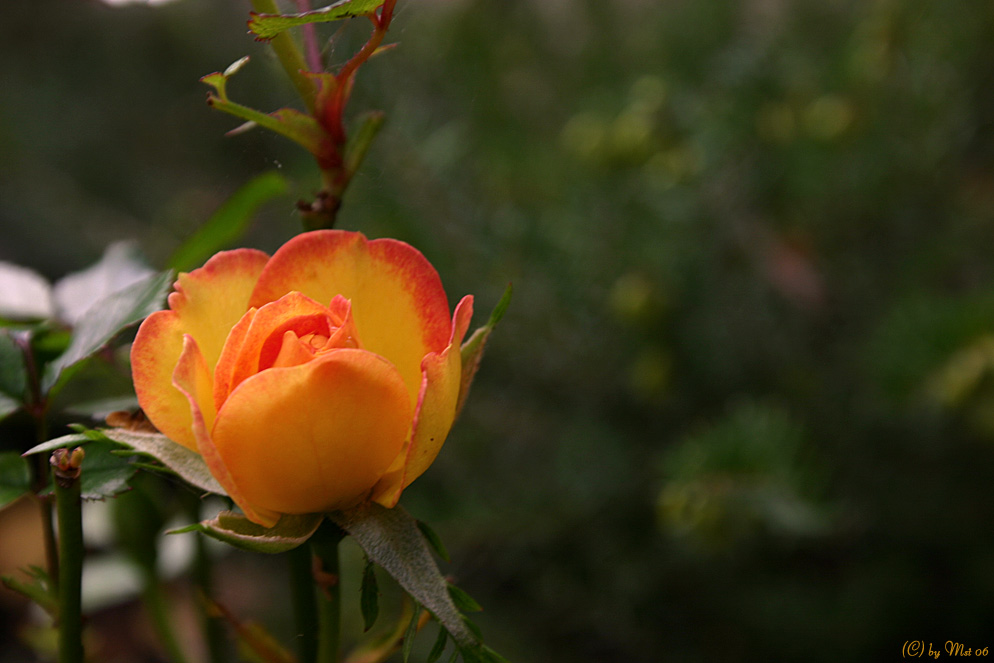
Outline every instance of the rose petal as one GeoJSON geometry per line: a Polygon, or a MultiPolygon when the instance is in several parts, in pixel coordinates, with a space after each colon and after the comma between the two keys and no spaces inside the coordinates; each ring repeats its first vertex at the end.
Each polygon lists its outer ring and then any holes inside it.
{"type": "Polygon", "coordinates": [[[229,332],[248,310],[248,299],[269,257],[264,252],[250,249],[239,249],[217,253],[202,267],[192,272],[179,274],[175,287],[176,291],[169,296],[169,306],[180,318],[184,333],[189,333],[197,342],[208,366],[213,368],[217,362],[229,332]]]}
{"type": "Polygon", "coordinates": [[[217,450],[234,482],[242,489],[245,503],[239,506],[289,513],[321,512],[350,506],[362,500],[396,456],[409,433],[412,414],[406,389],[396,369],[381,357],[362,350],[345,348],[330,352],[310,362],[294,367],[268,369],[245,380],[231,393],[218,415],[212,437],[217,450]]]}
{"type": "Polygon", "coordinates": [[[292,292],[278,300],[263,306],[239,320],[222,352],[217,364],[214,397],[215,403],[220,407],[231,392],[245,379],[272,365],[279,353],[284,332],[290,330],[301,336],[312,331],[314,326],[326,328],[333,324],[327,307],[297,292],[292,292]]]}
{"type": "Polygon", "coordinates": [[[421,384],[421,360],[430,352],[441,352],[446,346],[451,332],[448,301],[437,272],[420,252],[405,243],[390,239],[367,240],[362,234],[335,230],[325,230],[302,234],[289,241],[273,255],[259,279],[250,301],[252,306],[260,306],[278,299],[294,289],[320,302],[327,302],[339,294],[352,301],[354,318],[364,348],[388,359],[397,367],[407,387],[412,407],[416,404],[421,384]]]}
{"type": "Polygon", "coordinates": [[[211,376],[205,360],[195,340],[189,334],[183,337],[183,350],[172,379],[173,385],[187,399],[192,421],[191,427],[197,443],[196,449],[204,459],[213,475],[231,498],[239,505],[250,520],[266,527],[271,527],[279,520],[280,514],[266,509],[258,508],[246,501],[239,488],[223,463],[211,438],[210,430],[215,420],[216,414],[213,406],[211,376]]]}
{"type": "Polygon", "coordinates": [[[455,418],[461,379],[461,343],[468,329],[473,310],[473,296],[467,295],[458,303],[453,317],[449,342],[444,352],[427,354],[422,364],[423,378],[416,411],[411,441],[396,459],[374,489],[372,499],[389,508],[395,506],[403,490],[426,470],[432,463],[441,449],[455,418]]]}
{"type": "Polygon", "coordinates": [[[218,253],[202,267],[188,274],[180,274],[175,285],[176,291],[169,296],[171,310],[154,313],[143,322],[136,336],[131,353],[132,372],[139,403],[151,422],[168,437],[191,449],[196,449],[196,442],[191,429],[190,409],[186,398],[172,385],[172,376],[183,349],[183,334],[191,334],[201,348],[208,366],[213,366],[229,331],[245,313],[249,295],[268,258],[264,252],[246,249],[218,253]]]}
{"type": "Polygon", "coordinates": [[[131,363],[133,380],[138,400],[146,416],[160,432],[176,442],[194,451],[198,448],[191,428],[192,423],[189,404],[186,396],[172,386],[172,375],[183,348],[183,336],[182,325],[177,315],[172,311],[159,311],[149,316],[141,325],[131,349],[131,363]]]}

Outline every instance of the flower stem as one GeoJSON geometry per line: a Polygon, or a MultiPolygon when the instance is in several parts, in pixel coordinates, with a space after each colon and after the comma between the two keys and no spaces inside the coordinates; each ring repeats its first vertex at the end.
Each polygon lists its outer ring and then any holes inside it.
{"type": "Polygon", "coordinates": [[[314,579],[312,573],[312,551],[310,545],[305,544],[289,551],[288,556],[292,599],[298,646],[297,645],[299,663],[315,663],[317,658],[318,634],[317,602],[315,596],[314,579]]]}
{"type": "Polygon", "coordinates": [[[81,583],[84,551],[82,529],[80,481],[80,467],[83,457],[82,449],[78,448],[71,453],[64,449],[57,450],[51,457],[53,468],[59,535],[59,581],[58,588],[59,616],[58,663],[83,663],[84,655],[82,640],[81,583]]]}
{"type": "Polygon", "coordinates": [[[314,579],[318,589],[317,593],[319,630],[319,638],[317,656],[317,663],[338,663],[340,659],[340,632],[341,594],[339,570],[339,556],[338,545],[344,536],[344,532],[332,523],[326,520],[311,540],[312,548],[315,556],[314,579]]]}
{"type": "MultiPolygon", "coordinates": [[[[277,57],[298,93],[304,102],[309,112],[314,113],[316,101],[316,88],[313,82],[303,73],[309,70],[304,58],[289,32],[285,30],[271,39],[270,43],[277,57]]],[[[251,0],[254,10],[259,13],[272,14],[277,14],[281,13],[274,0],[251,0]]]]}

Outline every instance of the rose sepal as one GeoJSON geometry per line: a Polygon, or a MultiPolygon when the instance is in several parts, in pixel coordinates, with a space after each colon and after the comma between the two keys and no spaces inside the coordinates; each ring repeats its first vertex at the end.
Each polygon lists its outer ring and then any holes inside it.
{"type": "Polygon", "coordinates": [[[222,511],[214,518],[167,532],[171,534],[176,534],[196,531],[233,546],[248,551],[272,554],[289,551],[306,542],[316,531],[324,518],[323,514],[283,515],[274,527],[266,528],[251,521],[242,515],[227,511],[222,511]]]}
{"type": "Polygon", "coordinates": [[[456,417],[461,411],[473,380],[478,370],[486,344],[493,330],[503,317],[510,303],[513,290],[512,284],[508,284],[503,295],[494,308],[486,324],[476,329],[472,334],[461,346],[461,360],[462,364],[459,395],[456,408],[456,417]]]}

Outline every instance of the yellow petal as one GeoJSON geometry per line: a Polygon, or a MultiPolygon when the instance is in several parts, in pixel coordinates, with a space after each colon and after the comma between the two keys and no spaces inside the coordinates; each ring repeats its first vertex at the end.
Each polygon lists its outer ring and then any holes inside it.
{"type": "Polygon", "coordinates": [[[159,311],[149,316],[141,325],[131,349],[131,363],[133,380],[139,403],[148,418],[158,430],[174,441],[196,452],[197,446],[191,427],[192,423],[188,399],[172,385],[172,375],[183,349],[183,335],[181,322],[174,311],[159,311]]]}
{"type": "Polygon", "coordinates": [[[409,433],[412,416],[406,389],[396,369],[381,357],[362,350],[346,348],[329,351],[313,361],[289,368],[272,368],[246,379],[231,393],[218,414],[212,437],[218,454],[247,502],[257,508],[286,513],[322,512],[350,506],[364,499],[399,451],[409,433]]]}
{"type": "Polygon", "coordinates": [[[469,325],[472,315],[473,296],[467,295],[458,303],[453,317],[449,342],[444,352],[427,354],[422,363],[423,378],[416,411],[411,441],[392,463],[391,467],[374,489],[372,499],[390,508],[396,505],[402,491],[431,465],[442,447],[455,418],[461,379],[461,344],[469,325]]]}
{"type": "Polygon", "coordinates": [[[201,348],[208,366],[213,367],[230,329],[245,312],[250,293],[269,256],[259,251],[243,249],[219,253],[211,258],[203,267],[188,274],[180,274],[169,300],[171,310],[154,313],[143,322],[132,346],[131,357],[133,378],[139,403],[151,422],[168,437],[188,448],[196,450],[196,442],[191,427],[190,409],[186,397],[172,385],[172,375],[183,349],[183,334],[191,334],[201,348]]]}
{"type": "Polygon", "coordinates": [[[412,409],[416,404],[422,382],[421,361],[429,352],[442,352],[448,343],[450,328],[448,301],[437,272],[420,252],[405,243],[390,239],[367,240],[361,233],[332,230],[303,233],[289,241],[273,255],[259,279],[250,301],[252,306],[261,306],[296,290],[319,302],[329,302],[338,294],[352,301],[352,312],[363,348],[383,356],[395,365],[406,385],[412,409]]]}
{"type": "Polygon", "coordinates": [[[230,331],[248,310],[249,297],[268,259],[265,253],[249,248],[217,253],[202,267],[192,272],[179,274],[175,287],[176,291],[169,296],[169,306],[179,317],[184,333],[190,334],[196,341],[208,366],[214,368],[230,331]]]}

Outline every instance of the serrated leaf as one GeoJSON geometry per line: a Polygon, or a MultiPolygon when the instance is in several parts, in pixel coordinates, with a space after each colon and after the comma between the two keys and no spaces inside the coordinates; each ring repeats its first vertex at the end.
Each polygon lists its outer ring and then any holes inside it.
{"type": "Polygon", "coordinates": [[[224,511],[213,519],[169,532],[175,534],[193,531],[199,531],[213,538],[245,550],[272,554],[288,551],[306,542],[315,532],[323,519],[322,514],[283,515],[273,528],[265,528],[236,513],[224,511]]]}
{"type": "Polygon", "coordinates": [[[448,638],[446,630],[440,625],[438,631],[438,635],[434,644],[426,660],[426,663],[435,663],[441,656],[444,651],[448,638]]]}
{"type": "Polygon", "coordinates": [[[375,623],[378,616],[379,610],[378,598],[379,596],[378,586],[375,573],[375,564],[367,558],[364,568],[361,583],[361,588],[360,605],[364,623],[364,631],[368,631],[375,623]]]}
{"type": "Polygon", "coordinates": [[[108,442],[90,442],[84,446],[85,455],[81,466],[80,483],[81,498],[85,500],[100,500],[114,496],[128,490],[128,482],[136,472],[136,468],[125,458],[114,453],[115,445],[108,442]]]}
{"type": "Polygon", "coordinates": [[[139,257],[137,246],[134,242],[117,242],[108,246],[100,260],[84,270],[72,273],[59,280],[53,287],[53,297],[57,317],[74,327],[87,311],[99,301],[134,284],[155,274],[139,257]]]}
{"type": "Polygon", "coordinates": [[[218,251],[225,248],[238,239],[246,230],[253,214],[260,205],[286,192],[287,188],[286,180],[273,170],[254,178],[240,188],[226,200],[216,212],[185,242],[178,248],[169,261],[169,267],[177,271],[187,271],[201,265],[205,260],[218,251]]]}
{"type": "Polygon", "coordinates": [[[248,25],[251,32],[255,34],[259,39],[271,39],[287,29],[305,24],[321,22],[329,22],[351,17],[370,14],[383,5],[384,0],[341,0],[341,1],[325,7],[311,11],[293,14],[262,14],[253,12],[248,25]]]}
{"type": "Polygon", "coordinates": [[[443,560],[447,562],[451,561],[449,554],[438,534],[424,521],[418,520],[416,524],[428,543],[443,560]]]}
{"type": "Polygon", "coordinates": [[[69,346],[65,352],[46,368],[42,382],[42,392],[47,393],[54,387],[65,370],[102,349],[115,335],[125,328],[140,321],[150,314],[162,308],[172,280],[172,272],[163,272],[143,279],[126,288],[104,298],[90,308],[77,323],[69,346]]]}
{"type": "Polygon", "coordinates": [[[482,606],[465,591],[453,584],[449,584],[448,588],[449,594],[458,609],[464,612],[478,612],[483,610],[482,606]]]}
{"type": "Polygon", "coordinates": [[[29,492],[31,488],[31,472],[27,461],[16,452],[11,451],[7,452],[0,452],[0,510],[29,492]]]}
{"type": "Polygon", "coordinates": [[[501,298],[493,310],[486,324],[474,331],[470,338],[461,346],[462,370],[459,396],[456,410],[457,416],[464,404],[474,377],[478,370],[487,341],[490,335],[505,313],[510,303],[513,289],[510,283],[501,298]]]}
{"type": "Polygon", "coordinates": [[[132,431],[121,428],[108,428],[93,432],[143,455],[154,459],[188,483],[206,492],[225,495],[225,491],[213,476],[202,456],[173,441],[161,433],[151,433],[132,431]]]}
{"type": "Polygon", "coordinates": [[[386,571],[415,599],[432,613],[459,645],[474,646],[479,641],[465,625],[462,617],[448,593],[446,580],[441,575],[415,519],[400,506],[390,509],[369,502],[352,510],[332,512],[329,517],[356,540],[370,558],[386,571]]]}
{"type": "Polygon", "coordinates": [[[32,270],[15,264],[0,261],[0,317],[17,320],[36,319],[44,319],[52,317],[54,310],[51,297],[51,287],[46,279],[32,270]]]}

